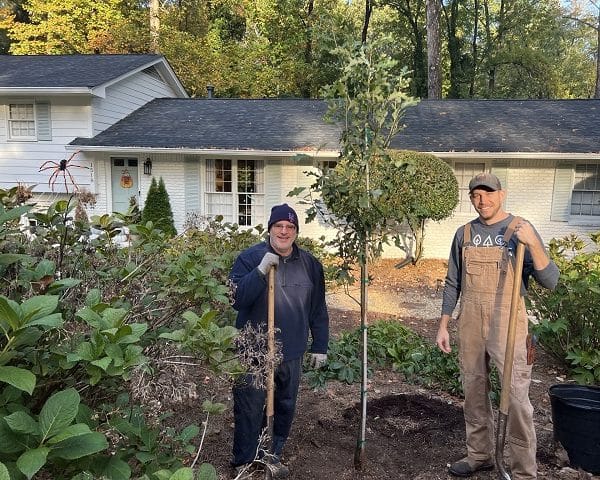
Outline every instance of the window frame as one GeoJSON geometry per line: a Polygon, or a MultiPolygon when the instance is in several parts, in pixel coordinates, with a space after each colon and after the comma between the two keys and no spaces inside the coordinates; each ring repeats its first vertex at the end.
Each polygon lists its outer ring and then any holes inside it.
{"type": "Polygon", "coordinates": [[[264,224],[266,220],[265,213],[265,161],[261,159],[249,158],[224,158],[223,157],[206,159],[206,173],[204,195],[204,202],[206,214],[210,216],[222,215],[225,222],[235,223],[243,228],[251,228],[259,224],[264,224]],[[254,161],[253,177],[251,182],[244,182],[242,176],[244,171],[243,165],[254,161]],[[243,185],[250,186],[250,190],[243,189],[243,185]],[[217,168],[217,162],[221,162],[221,168],[217,168]],[[219,190],[219,180],[223,189],[219,190]],[[222,176],[217,176],[221,169],[222,176]]]}
{"type": "Polygon", "coordinates": [[[10,141],[21,141],[23,142],[38,141],[38,127],[36,105],[36,101],[22,100],[16,100],[14,101],[10,101],[6,106],[7,132],[7,139],[10,141]],[[13,106],[23,105],[32,107],[32,117],[30,120],[16,119],[11,118],[11,107],[13,106]],[[13,125],[18,122],[24,122],[22,121],[33,122],[33,135],[15,135],[13,132],[13,125]]]}
{"type": "MultiPolygon", "coordinates": [[[[572,168],[572,180],[569,194],[568,213],[568,222],[572,224],[597,224],[600,220],[600,162],[596,161],[585,161],[581,160],[573,163],[572,168]],[[583,197],[586,192],[591,192],[592,196],[592,200],[589,205],[592,210],[591,214],[573,213],[574,205],[574,198],[576,193],[581,194],[578,196],[583,197]],[[595,181],[594,189],[580,188],[576,188],[579,183],[584,182],[585,188],[585,182],[589,180],[586,176],[586,174],[595,181]],[[594,200],[598,202],[599,206],[597,208],[599,213],[593,214],[594,204],[594,200]],[[578,170],[583,169],[587,170],[584,174],[578,177],[578,170]],[[592,172],[588,173],[591,168],[592,172]]],[[[578,204],[580,209],[585,205],[581,202],[578,204]]]]}

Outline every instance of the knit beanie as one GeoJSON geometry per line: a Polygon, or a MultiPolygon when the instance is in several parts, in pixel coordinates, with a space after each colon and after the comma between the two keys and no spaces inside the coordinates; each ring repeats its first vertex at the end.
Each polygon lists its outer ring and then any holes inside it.
{"type": "Polygon", "coordinates": [[[285,204],[272,206],[271,213],[268,223],[268,230],[270,231],[271,226],[276,222],[284,220],[288,221],[296,226],[296,230],[299,231],[298,217],[295,211],[287,204],[285,204]]]}

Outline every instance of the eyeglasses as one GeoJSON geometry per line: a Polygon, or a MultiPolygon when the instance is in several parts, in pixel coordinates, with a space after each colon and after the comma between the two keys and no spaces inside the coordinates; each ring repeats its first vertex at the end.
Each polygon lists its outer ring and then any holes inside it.
{"type": "Polygon", "coordinates": [[[272,225],[272,228],[278,231],[282,231],[285,229],[292,231],[296,231],[296,227],[297,228],[294,224],[284,224],[276,223],[272,225]]]}

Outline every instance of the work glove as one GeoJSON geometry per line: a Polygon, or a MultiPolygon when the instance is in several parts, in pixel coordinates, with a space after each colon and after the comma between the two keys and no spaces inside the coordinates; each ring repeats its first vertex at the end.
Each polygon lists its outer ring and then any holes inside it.
{"type": "Polygon", "coordinates": [[[327,354],[319,353],[310,353],[309,362],[310,367],[314,369],[315,369],[319,368],[323,366],[327,360],[327,354]]]}
{"type": "Polygon", "coordinates": [[[263,257],[260,263],[257,268],[263,275],[267,275],[268,272],[271,267],[277,267],[279,260],[279,256],[271,252],[267,252],[263,257]]]}

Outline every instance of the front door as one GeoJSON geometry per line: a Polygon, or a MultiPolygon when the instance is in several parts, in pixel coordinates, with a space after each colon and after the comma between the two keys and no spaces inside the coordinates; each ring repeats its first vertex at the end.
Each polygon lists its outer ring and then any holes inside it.
{"type": "Polygon", "coordinates": [[[124,213],[130,208],[132,196],[139,205],[138,162],[138,158],[111,158],[111,165],[112,189],[112,212],[124,213]]]}

